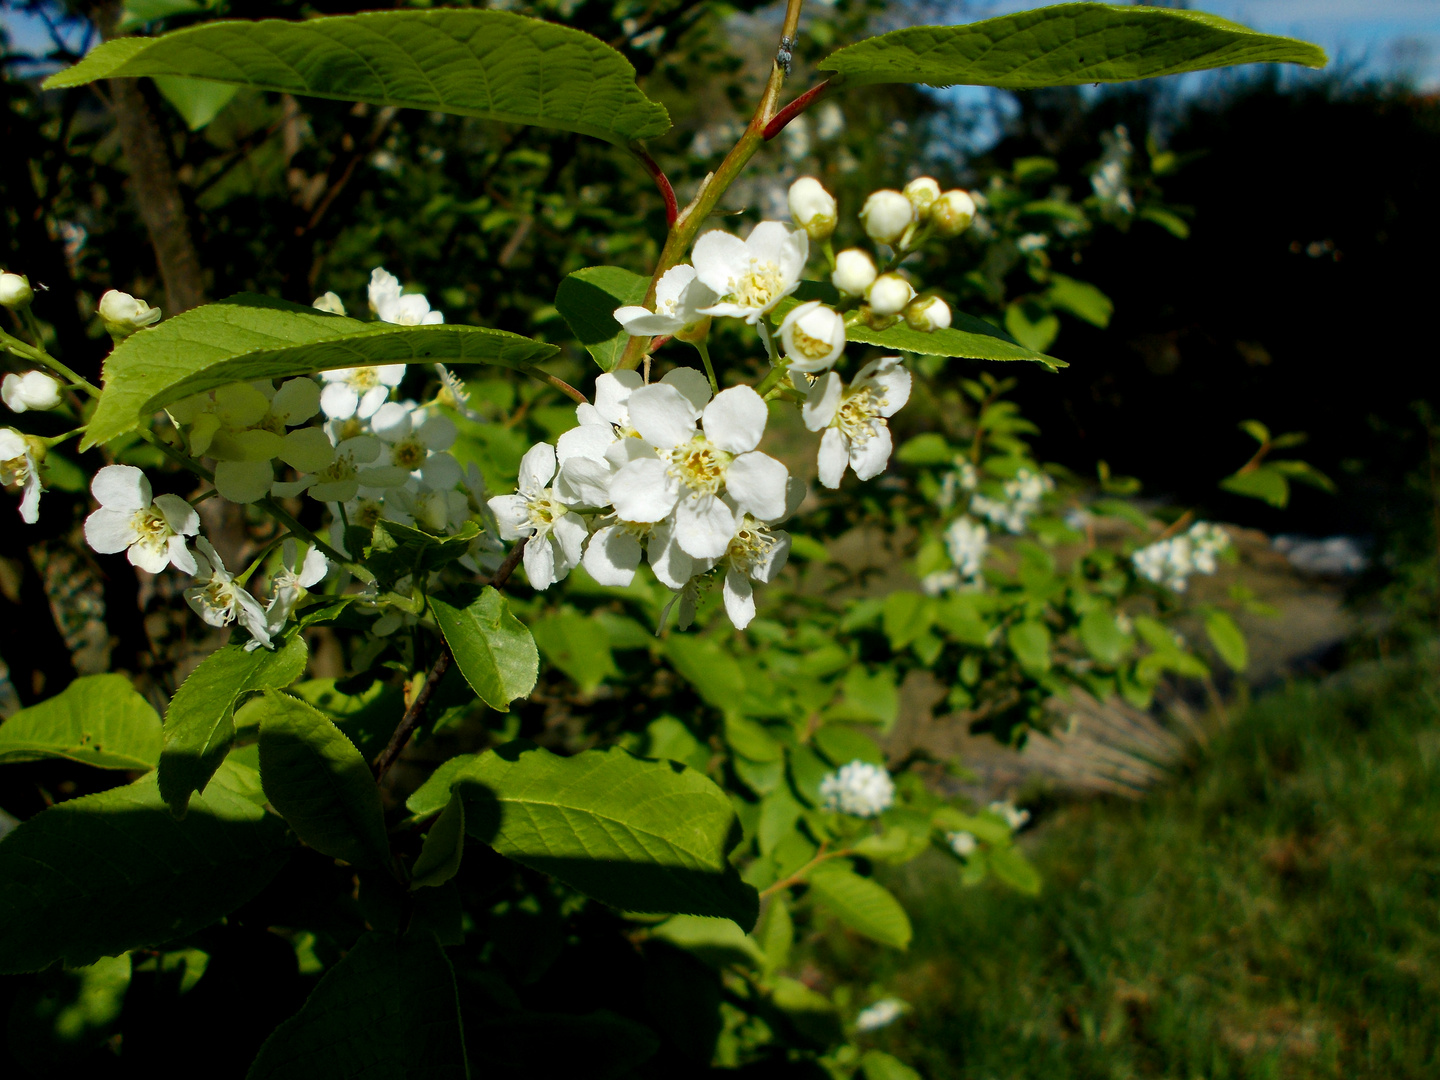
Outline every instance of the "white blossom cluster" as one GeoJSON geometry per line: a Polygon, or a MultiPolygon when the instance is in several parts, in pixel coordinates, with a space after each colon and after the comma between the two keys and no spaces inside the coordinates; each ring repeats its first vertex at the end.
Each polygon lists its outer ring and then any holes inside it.
{"type": "Polygon", "coordinates": [[[882,1029],[901,1017],[908,1009],[908,1005],[899,999],[887,998],[876,1002],[864,1009],[856,1016],[855,1025],[857,1032],[867,1033],[882,1029]]]}
{"type": "Polygon", "coordinates": [[[1017,808],[1011,801],[994,801],[987,808],[990,812],[999,816],[1004,819],[1012,831],[1017,831],[1030,821],[1031,815],[1029,811],[1022,808],[1017,808]]]}
{"type": "Polygon", "coordinates": [[[820,792],[827,809],[865,818],[877,816],[890,807],[894,801],[895,787],[889,773],[882,767],[859,760],[855,760],[824,777],[820,786],[820,792]]]}
{"type": "Polygon", "coordinates": [[[1126,125],[1117,125],[1112,132],[1102,133],[1101,139],[1105,149],[1100,161],[1091,176],[1091,188],[1101,203],[1127,214],[1135,211],[1133,196],[1129,188],[1129,172],[1133,148],[1126,125]]]}
{"type": "Polygon", "coordinates": [[[1012,478],[1004,483],[1002,497],[994,498],[978,493],[971,497],[970,511],[985,518],[993,524],[1017,535],[1024,532],[1030,519],[1039,509],[1044,496],[1054,491],[1054,480],[1046,474],[1021,467],[1012,478]]]}
{"type": "Polygon", "coordinates": [[[1014,534],[1023,533],[1046,495],[1054,491],[1054,480],[1045,473],[1022,467],[1003,484],[999,498],[978,492],[978,470],[969,461],[957,460],[955,469],[945,475],[936,501],[942,509],[948,509],[968,494],[968,512],[951,521],[944,531],[943,538],[952,567],[925,575],[921,583],[922,590],[929,595],[940,595],[951,590],[976,587],[980,584],[984,561],[989,550],[990,532],[986,525],[970,516],[975,515],[1014,534]]]}
{"type": "Polygon", "coordinates": [[[925,576],[920,584],[926,595],[939,595],[950,590],[978,585],[989,545],[989,530],[983,525],[962,514],[948,525],[943,535],[946,549],[953,565],[950,569],[934,572],[925,576]]]}
{"type": "Polygon", "coordinates": [[[1230,536],[1221,526],[1198,521],[1184,533],[1155,542],[1134,552],[1131,557],[1135,571],[1141,578],[1166,587],[1177,593],[1187,591],[1189,577],[1196,573],[1211,575],[1217,571],[1219,554],[1230,546],[1230,536]]]}

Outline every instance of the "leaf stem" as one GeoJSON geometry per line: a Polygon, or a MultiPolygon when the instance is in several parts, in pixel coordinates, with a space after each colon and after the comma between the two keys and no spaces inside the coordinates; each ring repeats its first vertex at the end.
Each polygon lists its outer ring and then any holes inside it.
{"type": "Polygon", "coordinates": [[[712,394],[718,394],[719,387],[706,342],[702,340],[692,343],[700,355],[711,387],[712,394]]]}
{"type": "Polygon", "coordinates": [[[837,83],[838,77],[833,76],[803,93],[777,112],[773,118],[764,128],[763,139],[769,141],[776,137],[794,118],[802,113],[837,83]]]}
{"type": "Polygon", "coordinates": [[[825,849],[828,842],[823,840],[815,857],[788,877],[772,884],[758,894],[762,900],[782,890],[803,882],[807,874],[819,865],[832,859],[851,855],[851,849],[843,848],[827,853],[825,849]]]}
{"type": "Polygon", "coordinates": [[[525,367],[524,371],[536,379],[549,385],[558,390],[579,404],[589,404],[589,400],[583,393],[557,377],[536,367],[525,367]]]}
{"type": "Polygon", "coordinates": [[[644,147],[643,143],[636,141],[630,144],[629,148],[639,159],[655,181],[665,202],[667,226],[673,226],[677,219],[679,211],[676,197],[672,186],[665,173],[644,147]]]}

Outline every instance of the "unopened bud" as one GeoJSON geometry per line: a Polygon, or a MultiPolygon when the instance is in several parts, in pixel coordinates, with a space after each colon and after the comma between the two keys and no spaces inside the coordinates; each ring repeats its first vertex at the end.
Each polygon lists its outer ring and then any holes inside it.
{"type": "Polygon", "coordinates": [[[869,254],[862,249],[852,248],[840,252],[836,258],[835,268],[832,274],[832,283],[840,292],[855,296],[863,296],[877,278],[877,269],[869,254]]]}
{"type": "Polygon", "coordinates": [[[834,231],[838,220],[837,205],[833,196],[814,177],[801,177],[791,185],[788,195],[789,208],[795,224],[807,233],[811,240],[822,242],[830,238],[834,231]]]}
{"type": "Polygon", "coordinates": [[[904,319],[910,327],[918,331],[929,332],[950,327],[952,319],[951,309],[940,297],[930,296],[915,300],[904,311],[904,319]]]}
{"type": "Polygon", "coordinates": [[[953,189],[940,195],[931,209],[931,221],[936,232],[945,237],[955,237],[965,231],[973,222],[976,211],[976,203],[968,193],[959,189],[953,189]]]}
{"type": "Polygon", "coordinates": [[[915,210],[909,199],[900,192],[888,189],[882,189],[871,194],[866,201],[860,215],[861,222],[867,234],[877,242],[894,247],[915,219],[915,210]]]}
{"type": "Polygon", "coordinates": [[[43,411],[55,408],[61,402],[61,383],[42,371],[35,370],[22,374],[7,374],[0,385],[0,397],[8,408],[17,413],[29,410],[43,411]]]}
{"type": "Polygon", "coordinates": [[[920,221],[928,220],[931,209],[941,195],[939,183],[931,177],[920,177],[909,182],[903,190],[903,194],[912,204],[920,221]]]}
{"type": "Polygon", "coordinates": [[[29,305],[33,299],[34,293],[28,278],[23,275],[10,272],[0,272],[0,305],[17,311],[29,305]]]}
{"type": "Polygon", "coordinates": [[[117,290],[109,290],[100,299],[99,314],[107,330],[117,342],[161,319],[161,309],[149,307],[143,300],[117,290]]]}
{"type": "Polygon", "coordinates": [[[867,301],[873,314],[881,317],[896,315],[903,311],[915,296],[914,290],[910,283],[898,274],[888,273],[878,277],[867,292],[867,301]]]}
{"type": "Polygon", "coordinates": [[[344,316],[346,311],[342,301],[338,295],[332,291],[328,291],[313,301],[312,307],[323,312],[344,316]]]}

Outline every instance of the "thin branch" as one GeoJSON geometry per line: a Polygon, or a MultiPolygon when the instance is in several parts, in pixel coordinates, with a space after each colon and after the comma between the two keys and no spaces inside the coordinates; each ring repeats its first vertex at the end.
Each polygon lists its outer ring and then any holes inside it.
{"type": "Polygon", "coordinates": [[[672,186],[665,173],[639,141],[630,143],[630,149],[642,163],[655,182],[665,202],[667,226],[674,226],[679,214],[678,203],[672,186]]]}
{"type": "Polygon", "coordinates": [[[776,137],[794,118],[802,113],[831,88],[834,81],[833,77],[806,91],[780,110],[766,126],[763,133],[763,140],[769,141],[776,137]]]}
{"type": "Polygon", "coordinates": [[[523,369],[526,373],[558,390],[579,404],[589,404],[588,398],[581,392],[556,376],[535,367],[527,367],[523,369]]]}

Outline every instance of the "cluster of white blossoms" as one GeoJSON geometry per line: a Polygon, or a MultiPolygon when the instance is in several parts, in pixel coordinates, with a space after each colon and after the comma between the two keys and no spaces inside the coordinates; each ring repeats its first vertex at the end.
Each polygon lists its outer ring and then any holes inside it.
{"type": "Polygon", "coordinates": [[[1004,483],[1001,498],[994,498],[978,493],[971,497],[970,511],[989,520],[994,525],[1017,535],[1024,531],[1030,519],[1039,509],[1044,496],[1055,490],[1054,480],[1044,473],[1021,467],[1012,478],[1004,483]]]}
{"type": "Polygon", "coordinates": [[[1219,555],[1231,545],[1230,536],[1221,526],[1198,521],[1186,532],[1151,544],[1134,552],[1131,557],[1135,571],[1141,578],[1166,587],[1177,593],[1186,591],[1189,577],[1196,573],[1211,575],[1217,571],[1219,555]]]}
{"type": "Polygon", "coordinates": [[[981,518],[1013,534],[1021,534],[1041,507],[1044,497],[1055,490],[1054,480],[1045,473],[1022,467],[1002,485],[1000,497],[979,493],[979,474],[974,464],[958,459],[954,469],[944,476],[935,502],[945,511],[968,496],[968,512],[951,521],[943,533],[944,544],[952,564],[950,568],[929,573],[921,581],[922,590],[929,595],[940,595],[951,590],[980,588],[983,567],[990,545],[990,529],[970,515],[981,518]]]}
{"type": "Polygon", "coordinates": [[[876,1002],[864,1009],[856,1016],[855,1025],[857,1032],[866,1033],[882,1029],[901,1017],[910,1008],[905,1002],[894,998],[887,998],[876,1002]]]}
{"type": "Polygon", "coordinates": [[[858,759],[823,777],[820,787],[820,792],[826,809],[865,818],[876,817],[893,804],[895,791],[893,780],[884,768],[858,759]]]}
{"type": "Polygon", "coordinates": [[[987,807],[988,811],[1004,819],[1012,831],[1017,831],[1030,821],[1031,815],[1029,811],[1022,808],[1017,808],[1011,801],[994,801],[987,807]]]}

